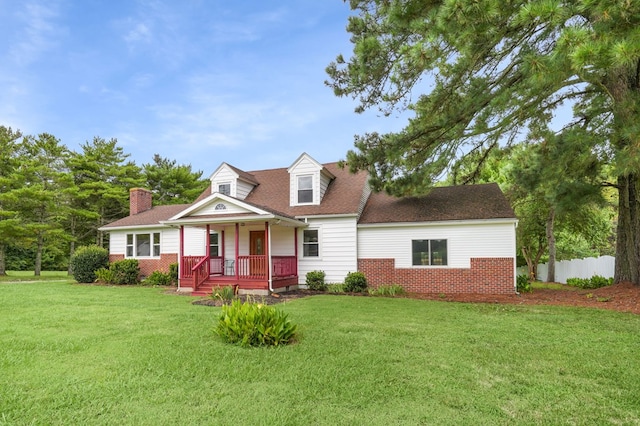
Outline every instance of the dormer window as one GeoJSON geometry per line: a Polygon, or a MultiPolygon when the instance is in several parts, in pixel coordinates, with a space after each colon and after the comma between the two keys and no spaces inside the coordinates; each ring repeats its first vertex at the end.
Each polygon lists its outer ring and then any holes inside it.
{"type": "Polygon", "coordinates": [[[308,175],[306,176],[298,176],[298,204],[313,203],[313,176],[308,175]]]}
{"type": "Polygon", "coordinates": [[[229,183],[223,183],[218,185],[218,191],[220,194],[229,195],[231,194],[231,184],[229,183]]]}

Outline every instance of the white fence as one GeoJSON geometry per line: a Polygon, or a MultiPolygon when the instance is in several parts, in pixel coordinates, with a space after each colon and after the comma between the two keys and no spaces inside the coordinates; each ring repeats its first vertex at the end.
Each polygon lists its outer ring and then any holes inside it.
{"type": "MultiPolygon", "coordinates": [[[[595,275],[599,275],[608,278],[614,277],[615,263],[615,258],[611,256],[602,256],[598,258],[575,259],[564,261],[559,261],[555,263],[555,281],[561,283],[566,283],[567,278],[589,278],[595,275]]],[[[538,274],[537,279],[543,281],[547,279],[548,264],[539,264],[537,272],[538,274]]],[[[525,266],[517,269],[517,274],[528,274],[528,268],[525,266]]]]}

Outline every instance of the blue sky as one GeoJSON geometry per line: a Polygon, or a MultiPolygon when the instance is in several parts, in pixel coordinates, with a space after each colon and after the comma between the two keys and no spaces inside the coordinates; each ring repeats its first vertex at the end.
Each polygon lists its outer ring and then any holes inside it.
{"type": "Polygon", "coordinates": [[[375,111],[359,115],[353,112],[355,103],[347,98],[337,98],[325,84],[325,68],[340,52],[349,57],[352,49],[346,27],[350,7],[341,0],[238,1],[190,0],[50,0],[34,1],[0,0],[0,27],[3,33],[0,44],[0,124],[21,130],[23,134],[51,133],[72,150],[80,151],[79,145],[96,137],[115,138],[137,164],[150,163],[155,152],[209,174],[223,161],[245,170],[288,166],[304,151],[323,163],[340,160],[353,145],[353,135],[371,131],[387,132],[401,129],[406,123],[406,117],[385,118],[375,111]]]}

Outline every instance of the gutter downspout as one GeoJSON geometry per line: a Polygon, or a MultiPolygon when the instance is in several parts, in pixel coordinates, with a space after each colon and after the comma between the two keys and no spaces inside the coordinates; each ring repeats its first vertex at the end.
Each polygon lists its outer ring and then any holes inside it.
{"type": "Polygon", "coordinates": [[[265,223],[265,235],[267,240],[265,245],[267,249],[268,271],[268,289],[271,294],[273,291],[273,285],[272,272],[273,264],[272,266],[271,245],[271,234],[270,236],[271,228],[270,224],[267,220],[265,223]]]}

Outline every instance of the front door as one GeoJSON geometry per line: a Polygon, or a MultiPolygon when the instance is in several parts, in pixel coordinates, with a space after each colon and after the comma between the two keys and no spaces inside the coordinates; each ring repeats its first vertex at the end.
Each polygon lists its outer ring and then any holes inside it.
{"type": "Polygon", "coordinates": [[[261,258],[251,258],[250,263],[250,274],[255,276],[256,275],[264,275],[266,268],[266,258],[264,258],[265,250],[264,243],[265,245],[265,231],[250,231],[250,256],[264,256],[261,258]]]}

